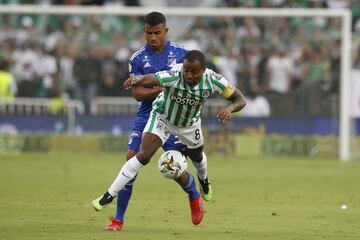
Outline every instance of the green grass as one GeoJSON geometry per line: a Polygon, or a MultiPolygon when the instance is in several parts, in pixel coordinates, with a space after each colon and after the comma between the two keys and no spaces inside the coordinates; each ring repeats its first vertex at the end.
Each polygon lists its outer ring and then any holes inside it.
{"type": "Polygon", "coordinates": [[[102,230],[108,222],[107,216],[114,214],[115,203],[101,212],[95,212],[90,205],[91,200],[103,193],[111,183],[123,163],[124,155],[87,154],[87,155],[56,153],[50,154],[28,154],[0,156],[0,239],[23,240],[62,239],[84,240],[101,239],[151,240],[166,239],[217,239],[240,239],[244,240],[265,239],[283,240],[342,239],[360,239],[360,161],[355,161],[344,163],[334,159],[321,159],[238,157],[227,158],[217,155],[209,156],[209,172],[213,184],[214,196],[213,202],[204,202],[206,212],[203,222],[198,226],[191,225],[190,212],[186,196],[174,182],[164,178],[157,172],[155,158],[141,173],[135,185],[132,199],[126,217],[126,222],[122,232],[109,233],[102,230]],[[340,209],[340,204],[346,204],[350,207],[346,210],[340,209]]]}

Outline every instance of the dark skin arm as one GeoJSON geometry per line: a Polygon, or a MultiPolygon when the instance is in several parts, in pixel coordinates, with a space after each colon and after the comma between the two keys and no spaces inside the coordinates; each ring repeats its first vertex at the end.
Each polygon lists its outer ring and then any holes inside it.
{"type": "Polygon", "coordinates": [[[160,86],[160,82],[159,81],[156,77],[155,74],[149,74],[145,75],[140,75],[131,77],[125,80],[124,84],[123,85],[126,90],[136,87],[141,87],[146,86],[151,87],[160,86]]]}
{"type": "Polygon", "coordinates": [[[244,108],[246,104],[246,100],[244,96],[239,89],[235,88],[234,92],[233,93],[227,100],[231,101],[232,103],[227,106],[223,107],[219,107],[217,111],[217,117],[219,120],[220,121],[225,123],[230,121],[231,119],[231,113],[240,111],[240,110],[244,108]]]}
{"type": "MultiPolygon", "coordinates": [[[[227,100],[231,101],[232,103],[225,107],[222,107],[218,108],[217,112],[217,116],[219,120],[225,123],[230,121],[231,119],[231,113],[240,111],[241,109],[245,107],[246,103],[246,100],[244,96],[239,89],[235,88],[234,92],[233,93],[227,100]]],[[[145,86],[159,86],[160,84],[159,80],[158,80],[154,74],[149,74],[147,75],[141,75],[133,77],[128,78],[124,83],[124,88],[126,89],[130,89],[134,87],[145,86]]]]}
{"type": "Polygon", "coordinates": [[[154,99],[162,90],[162,88],[160,87],[146,88],[142,86],[138,87],[133,87],[131,88],[132,92],[133,95],[136,100],[140,102],[141,101],[154,99]]]}

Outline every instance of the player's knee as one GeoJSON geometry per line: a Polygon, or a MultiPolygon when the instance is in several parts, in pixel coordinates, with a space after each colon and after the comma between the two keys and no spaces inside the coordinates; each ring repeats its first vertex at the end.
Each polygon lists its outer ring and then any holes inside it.
{"type": "Polygon", "coordinates": [[[192,157],[194,158],[190,158],[194,161],[197,162],[201,162],[202,160],[202,155],[198,154],[197,154],[192,157]]]}
{"type": "Polygon", "coordinates": [[[192,150],[188,149],[188,154],[192,161],[199,162],[201,162],[203,157],[202,153],[202,149],[198,149],[192,150]]]}
{"type": "Polygon", "coordinates": [[[146,165],[150,162],[152,155],[151,153],[144,151],[140,151],[137,155],[137,157],[139,161],[142,165],[146,165]]]}

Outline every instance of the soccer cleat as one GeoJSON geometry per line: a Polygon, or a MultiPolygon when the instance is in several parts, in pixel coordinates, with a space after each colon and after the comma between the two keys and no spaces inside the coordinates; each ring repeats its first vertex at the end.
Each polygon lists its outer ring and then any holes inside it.
{"type": "Polygon", "coordinates": [[[109,224],[109,225],[105,227],[105,231],[121,231],[123,224],[124,223],[120,220],[113,218],[115,217],[110,216],[111,224],[109,224]]]}
{"type": "Polygon", "coordinates": [[[98,198],[93,200],[92,203],[93,206],[96,211],[101,211],[104,207],[110,203],[111,203],[114,198],[115,197],[111,196],[107,191],[105,194],[98,198]]]}
{"type": "Polygon", "coordinates": [[[197,198],[193,200],[189,200],[191,210],[191,214],[192,222],[194,225],[198,225],[202,221],[204,214],[204,210],[202,205],[202,201],[200,196],[199,194],[198,198],[197,198]]]}
{"type": "Polygon", "coordinates": [[[210,201],[212,198],[212,188],[210,183],[207,177],[205,180],[201,180],[198,176],[198,178],[200,185],[200,189],[202,197],[205,201],[210,201]]]}

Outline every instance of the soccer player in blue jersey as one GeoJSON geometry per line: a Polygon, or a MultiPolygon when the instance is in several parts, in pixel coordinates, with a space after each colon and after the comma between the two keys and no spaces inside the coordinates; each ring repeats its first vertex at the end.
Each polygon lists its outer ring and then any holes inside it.
{"type": "MultiPolygon", "coordinates": [[[[166,23],[166,19],[164,15],[158,12],[151,12],[144,17],[144,31],[147,43],[146,45],[132,55],[129,62],[129,70],[130,76],[140,75],[157,72],[163,70],[168,70],[178,63],[182,63],[187,50],[173,42],[168,41],[166,37],[168,30],[166,23]]],[[[158,94],[162,91],[162,87],[153,87],[149,88],[143,87],[133,87],[132,92],[136,100],[141,102],[141,104],[134,123],[134,128],[132,129],[128,144],[128,148],[125,159],[129,160],[138,153],[143,130],[146,124],[152,109],[152,103],[158,94]]],[[[136,178],[136,176],[126,184],[126,185],[118,194],[115,218],[111,218],[112,222],[104,229],[108,231],[120,231],[124,222],[124,217],[132,192],[133,184],[136,178]]],[[[202,188],[202,197],[210,199],[212,192],[206,174],[206,159],[199,163],[194,163],[194,165],[201,173],[202,179],[199,178],[202,188]]],[[[171,135],[162,148],[166,151],[170,149],[182,151],[184,147],[174,135],[171,135]]],[[[193,196],[197,197],[197,193],[195,182],[192,176],[188,174],[188,178],[183,176],[178,181],[185,185],[190,182],[189,186],[193,188],[192,192],[193,196]]]]}
{"type": "MultiPolygon", "coordinates": [[[[139,152],[125,163],[115,180],[106,193],[92,202],[95,209],[100,211],[108,204],[110,203],[117,194],[145,165],[149,163],[152,157],[155,153],[167,140],[170,134],[177,135],[182,143],[186,145],[188,155],[192,161],[201,162],[205,157],[203,150],[204,141],[201,126],[201,113],[204,104],[212,95],[217,94],[232,102],[226,106],[219,107],[217,110],[218,121],[227,122],[231,120],[231,114],[240,110],[245,106],[246,102],[244,97],[240,90],[231,85],[224,77],[207,68],[205,64],[205,57],[202,52],[195,50],[187,52],[181,69],[175,70],[160,71],[155,74],[151,74],[135,76],[128,78],[124,83],[124,87],[127,89],[140,86],[159,86],[163,87],[163,92],[154,100],[153,107],[146,125],[144,129],[139,152]]],[[[191,187],[190,184],[194,185],[191,173],[180,176],[177,181],[189,195],[190,204],[193,224],[199,224],[203,216],[203,211],[201,203],[201,199],[195,187],[191,187]],[[185,182],[188,180],[189,184],[185,182]]]]}

